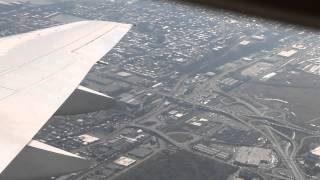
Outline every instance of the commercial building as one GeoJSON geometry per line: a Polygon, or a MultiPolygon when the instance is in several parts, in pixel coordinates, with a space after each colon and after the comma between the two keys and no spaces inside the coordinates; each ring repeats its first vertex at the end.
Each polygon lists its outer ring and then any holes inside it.
{"type": "Polygon", "coordinates": [[[307,154],[306,159],[311,162],[315,163],[315,164],[320,162],[320,146],[317,147],[313,149],[308,153],[307,154]]]}
{"type": "Polygon", "coordinates": [[[131,165],[137,161],[128,157],[122,156],[113,162],[115,163],[115,164],[127,167],[131,165]]]}
{"type": "Polygon", "coordinates": [[[312,150],[311,149],[311,153],[316,156],[320,157],[320,146],[316,148],[312,150]]]}
{"type": "Polygon", "coordinates": [[[81,135],[79,136],[80,140],[84,143],[83,144],[87,145],[85,144],[89,144],[95,142],[99,140],[99,138],[86,134],[81,135]]]}
{"type": "Polygon", "coordinates": [[[286,50],[279,52],[281,53],[277,54],[283,57],[290,57],[298,52],[297,51],[297,50],[292,49],[290,50],[284,51],[286,50]]]}
{"type": "Polygon", "coordinates": [[[216,148],[209,146],[208,146],[201,144],[195,144],[197,145],[193,146],[193,149],[197,151],[208,155],[217,157],[218,158],[223,160],[227,160],[230,159],[231,155],[230,153],[222,151],[216,148]]]}
{"type": "Polygon", "coordinates": [[[269,149],[254,147],[239,147],[237,150],[237,155],[236,153],[235,161],[236,163],[244,165],[257,167],[262,163],[268,164],[271,163],[272,159],[272,151],[273,150],[269,149]]]}

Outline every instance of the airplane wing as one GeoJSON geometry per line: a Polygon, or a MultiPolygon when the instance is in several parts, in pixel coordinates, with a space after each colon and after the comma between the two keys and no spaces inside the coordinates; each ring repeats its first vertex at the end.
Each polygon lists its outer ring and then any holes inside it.
{"type": "Polygon", "coordinates": [[[0,124],[1,128],[0,135],[0,174],[9,164],[32,139],[33,137],[47,121],[73,92],[94,64],[116,45],[119,40],[128,32],[131,26],[127,24],[121,24],[112,22],[92,21],[83,21],[69,24],[0,39],[0,124]]]}

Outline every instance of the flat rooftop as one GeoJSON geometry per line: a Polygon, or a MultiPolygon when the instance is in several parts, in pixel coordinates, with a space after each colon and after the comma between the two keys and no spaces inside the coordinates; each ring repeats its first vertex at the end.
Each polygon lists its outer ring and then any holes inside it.
{"type": "Polygon", "coordinates": [[[243,164],[251,165],[256,166],[260,166],[258,165],[262,162],[260,161],[270,161],[272,158],[272,151],[273,150],[269,149],[254,147],[240,147],[239,149],[238,147],[237,154],[235,160],[235,161],[240,163],[243,164]]]}
{"type": "Polygon", "coordinates": [[[124,166],[126,167],[131,165],[132,164],[136,162],[137,161],[128,157],[123,156],[114,161],[114,163],[119,165],[124,166]]]}
{"type": "Polygon", "coordinates": [[[312,150],[311,151],[311,152],[313,155],[320,156],[320,146],[316,148],[312,150]]]}

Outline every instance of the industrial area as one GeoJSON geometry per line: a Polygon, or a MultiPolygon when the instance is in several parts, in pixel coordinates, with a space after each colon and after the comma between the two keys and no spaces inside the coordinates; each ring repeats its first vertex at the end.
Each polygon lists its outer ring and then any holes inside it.
{"type": "Polygon", "coordinates": [[[168,0],[86,0],[36,1],[0,1],[0,36],[2,37],[81,20],[98,20],[113,21],[133,24],[134,26],[115,48],[96,64],[81,84],[114,98],[118,101],[111,109],[85,114],[62,116],[54,116],[34,138],[40,141],[71,152],[86,158],[90,161],[90,168],[83,171],[46,179],[65,180],[164,180],[224,179],[229,180],[289,180],[320,179],[320,33],[314,30],[279,23],[218,10],[213,10],[168,0]]]}

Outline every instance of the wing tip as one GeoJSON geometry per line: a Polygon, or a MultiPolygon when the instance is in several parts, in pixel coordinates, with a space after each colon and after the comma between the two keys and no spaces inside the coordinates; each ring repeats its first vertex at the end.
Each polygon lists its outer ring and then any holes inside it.
{"type": "Polygon", "coordinates": [[[110,21],[94,20],[81,20],[83,21],[78,21],[73,23],[83,23],[88,24],[92,23],[97,24],[95,23],[100,23],[108,25],[113,24],[119,26],[117,27],[121,27],[129,29],[133,26],[132,24],[119,22],[110,21]]]}

